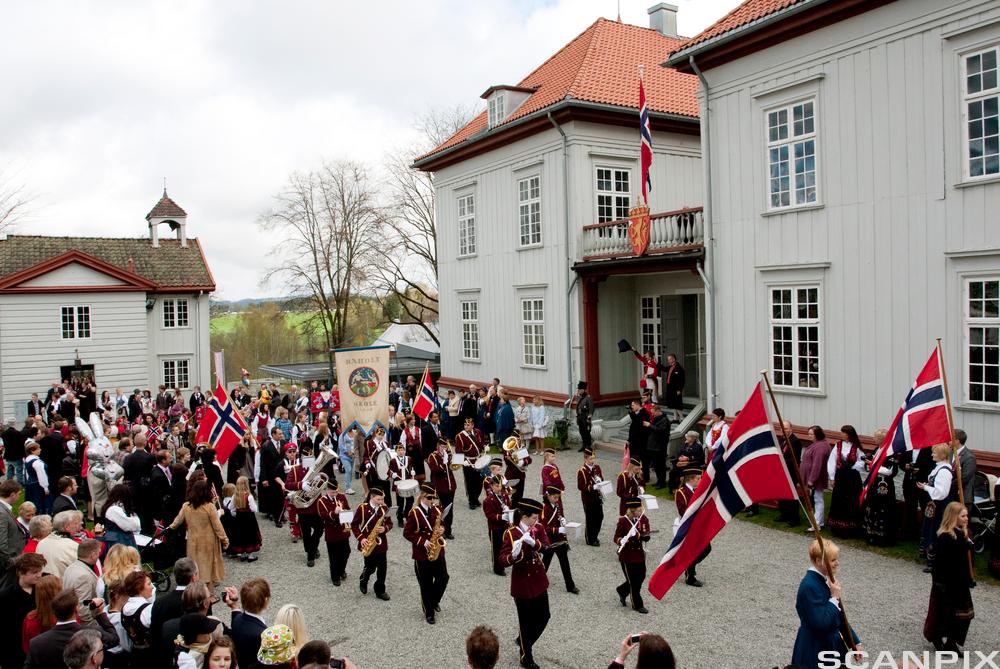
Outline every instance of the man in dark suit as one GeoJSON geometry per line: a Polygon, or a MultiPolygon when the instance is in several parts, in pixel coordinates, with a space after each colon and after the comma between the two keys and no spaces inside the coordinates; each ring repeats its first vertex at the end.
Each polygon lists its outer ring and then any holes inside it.
{"type": "Polygon", "coordinates": [[[47,474],[50,481],[56,481],[63,476],[62,460],[66,455],[66,449],[61,435],[47,428],[40,428],[39,433],[40,458],[45,465],[47,474]]]}
{"type": "Polygon", "coordinates": [[[139,510],[143,532],[151,533],[153,529],[153,515],[151,511],[150,496],[150,480],[151,474],[156,464],[156,457],[148,451],[147,438],[143,435],[137,435],[134,441],[135,448],[124,460],[122,464],[124,471],[124,480],[130,489],[134,503],[139,510]]]}
{"type": "Polygon", "coordinates": [[[134,423],[138,421],[142,414],[141,393],[139,389],[134,389],[133,393],[129,398],[127,404],[127,415],[130,423],[134,423]]]}
{"type": "MultiPolygon", "coordinates": [[[[961,479],[963,498],[966,506],[970,507],[974,500],[974,483],[977,470],[977,463],[975,455],[966,445],[968,436],[963,429],[955,428],[954,435],[960,446],[956,452],[961,471],[961,479]]],[[[952,497],[958,501],[958,486],[957,477],[953,476],[952,489],[952,497]]]]}
{"type": "Polygon", "coordinates": [[[44,403],[39,398],[37,393],[32,393],[31,398],[27,403],[27,414],[29,417],[40,416],[44,416],[44,403]]]}
{"type": "Polygon", "coordinates": [[[633,400],[628,411],[631,421],[628,433],[628,442],[630,456],[641,460],[644,481],[649,481],[650,463],[646,455],[651,425],[651,417],[645,407],[642,406],[638,400],[633,400]]]}
{"type": "MultiPolygon", "coordinates": [[[[786,466],[794,484],[799,484],[795,473],[797,468],[793,465],[793,457],[795,464],[801,460],[802,446],[801,442],[792,430],[792,424],[786,420],[783,424],[784,433],[788,435],[787,444],[784,436],[779,436],[779,445],[782,450],[786,466]]],[[[778,500],[779,515],[778,519],[793,527],[800,525],[799,500],[778,500]]]]}
{"type": "Polygon", "coordinates": [[[13,576],[9,568],[12,561],[23,551],[26,541],[13,512],[12,505],[16,503],[21,493],[22,487],[16,480],[8,480],[0,484],[0,589],[14,582],[13,576]]]}
{"type": "Polygon", "coordinates": [[[50,512],[53,517],[60,512],[68,510],[78,510],[77,503],[74,497],[77,491],[77,486],[76,479],[71,476],[63,476],[57,482],[57,495],[53,501],[50,512]]]}
{"type": "Polygon", "coordinates": [[[23,467],[23,461],[25,457],[25,435],[15,427],[15,419],[9,419],[4,430],[0,436],[4,448],[3,456],[8,468],[6,478],[15,478],[23,483],[24,472],[23,467]]]}
{"type": "Polygon", "coordinates": [[[667,359],[667,365],[665,370],[664,401],[667,407],[673,411],[672,419],[676,421],[682,420],[683,400],[683,392],[685,384],[685,373],[683,368],[677,360],[675,354],[668,354],[667,359]]]}
{"type": "MultiPolygon", "coordinates": [[[[438,441],[441,436],[440,425],[440,414],[437,410],[431,412],[421,429],[421,448],[424,461],[436,450],[438,441]]],[[[412,464],[416,467],[415,463],[412,464]]]]}
{"type": "Polygon", "coordinates": [[[168,450],[159,450],[155,456],[156,462],[149,475],[148,495],[146,499],[146,504],[143,509],[143,514],[148,516],[153,520],[163,520],[168,522],[174,518],[164,518],[164,510],[166,506],[166,501],[170,495],[173,475],[171,471],[171,456],[168,450]]]}
{"type": "Polygon", "coordinates": [[[232,632],[231,637],[234,643],[237,659],[237,666],[250,668],[259,666],[257,655],[260,648],[261,633],[268,627],[261,614],[267,608],[271,594],[268,582],[261,578],[254,578],[244,583],[240,590],[240,598],[244,610],[234,610],[232,616],[232,632]]]}
{"type": "Polygon", "coordinates": [[[161,643],[161,634],[165,622],[171,620],[180,618],[184,613],[182,602],[183,593],[189,585],[197,581],[198,577],[198,568],[193,559],[186,557],[176,560],[173,572],[176,588],[168,594],[158,596],[152,606],[150,624],[150,638],[155,643],[161,643]]]}
{"type": "MultiPolygon", "coordinates": [[[[50,629],[32,639],[29,645],[28,657],[25,663],[25,669],[55,669],[67,667],[63,659],[63,650],[74,634],[83,627],[76,621],[79,603],[76,593],[68,589],[60,592],[52,601],[52,607],[57,623],[50,629]]],[[[96,597],[91,603],[100,613],[95,614],[95,620],[100,627],[101,642],[108,648],[118,645],[119,641],[116,630],[104,610],[104,601],[96,597]]]]}
{"type": "Polygon", "coordinates": [[[275,427],[271,433],[271,438],[262,445],[259,454],[259,463],[258,486],[262,503],[262,511],[275,521],[276,526],[281,527],[282,498],[280,486],[277,482],[279,478],[283,482],[285,478],[282,462],[283,457],[282,432],[281,428],[275,427]]]}
{"type": "Polygon", "coordinates": [[[207,401],[204,394],[202,392],[200,386],[196,386],[189,399],[189,407],[192,414],[194,414],[197,408],[204,405],[207,401]]]}

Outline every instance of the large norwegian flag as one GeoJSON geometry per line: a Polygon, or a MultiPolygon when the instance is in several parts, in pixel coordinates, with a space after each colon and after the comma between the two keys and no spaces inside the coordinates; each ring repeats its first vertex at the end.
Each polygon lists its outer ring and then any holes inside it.
{"type": "Polygon", "coordinates": [[[653,157],[649,116],[642,78],[640,73],[639,90],[639,108],[641,145],[640,149],[643,204],[648,205],[648,191],[652,190],[650,174],[650,169],[653,157]]]}
{"type": "Polygon", "coordinates": [[[434,391],[430,382],[429,365],[425,365],[425,370],[422,377],[421,386],[416,399],[414,402],[412,410],[421,420],[426,420],[435,407],[434,398],[434,391]]]}
{"type": "Polygon", "coordinates": [[[649,580],[648,590],[655,597],[660,600],[680,576],[702,553],[712,540],[733,517],[752,503],[780,499],[797,499],[798,495],[785,465],[764,397],[760,381],[743,408],[730,426],[722,448],[717,449],[680,523],[671,545],[649,580]]]}
{"type": "Polygon", "coordinates": [[[895,455],[940,444],[951,443],[952,434],[944,388],[943,365],[939,348],[935,348],[914,382],[877,452],[861,495],[862,503],[876,477],[879,467],[889,455],[895,455]]]}
{"type": "Polygon", "coordinates": [[[232,404],[220,381],[212,397],[208,400],[205,411],[196,436],[196,443],[208,443],[215,449],[218,463],[224,464],[240,442],[247,430],[247,426],[239,412],[232,404]]]}

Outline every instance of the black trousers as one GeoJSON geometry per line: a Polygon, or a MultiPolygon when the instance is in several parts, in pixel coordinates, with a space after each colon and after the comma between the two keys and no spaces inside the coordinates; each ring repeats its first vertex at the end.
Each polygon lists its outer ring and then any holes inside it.
{"type": "Polygon", "coordinates": [[[787,523],[791,525],[800,525],[800,519],[799,504],[797,500],[778,500],[779,520],[787,523]]]}
{"type": "Polygon", "coordinates": [[[647,450],[647,458],[651,461],[651,465],[656,475],[656,484],[667,485],[667,476],[666,459],[667,453],[665,448],[660,450],[647,450]]]}
{"type": "Polygon", "coordinates": [[[445,556],[441,555],[436,561],[424,560],[414,560],[414,567],[420,591],[422,609],[425,616],[433,614],[436,606],[440,603],[448,583],[449,579],[446,563],[445,556]]]}
{"type": "Polygon", "coordinates": [[[621,597],[631,596],[632,609],[638,609],[644,606],[641,594],[642,588],[646,575],[646,566],[645,562],[639,563],[629,563],[621,562],[621,567],[626,580],[615,589],[621,597]]]}
{"type": "Polygon", "coordinates": [[[331,581],[339,581],[346,570],[346,566],[350,555],[351,550],[349,541],[345,539],[341,541],[326,541],[328,552],[331,581]]]}
{"type": "Polygon", "coordinates": [[[414,497],[401,497],[397,492],[395,496],[397,509],[396,514],[398,524],[401,528],[405,518],[409,513],[413,506],[414,501],[414,497]]]}
{"type": "MultiPolygon", "coordinates": [[[[444,492],[439,494],[440,506],[442,511],[454,503],[455,494],[454,490],[449,492],[444,492]]],[[[446,535],[451,535],[454,515],[454,509],[452,509],[443,520],[443,525],[446,535]]]]}
{"type": "Polygon", "coordinates": [[[512,508],[517,506],[519,502],[524,496],[524,489],[526,485],[526,478],[522,478],[520,479],[510,479],[510,485],[513,486],[513,491],[511,495],[512,508]],[[515,481],[519,482],[515,486],[515,481]]]}
{"type": "Polygon", "coordinates": [[[711,550],[711,544],[705,548],[705,549],[694,562],[693,561],[686,571],[687,578],[694,578],[696,575],[696,569],[697,565],[701,562],[710,554],[711,550]]]}
{"type": "Polygon", "coordinates": [[[599,502],[584,505],[586,542],[591,545],[598,540],[604,516],[603,509],[603,503],[599,502]]]}
{"type": "Polygon", "coordinates": [[[387,552],[380,552],[377,550],[364,559],[364,567],[360,578],[362,582],[367,583],[374,573],[376,580],[374,586],[374,592],[379,595],[386,592],[385,586],[387,567],[387,552]]]}
{"type": "Polygon", "coordinates": [[[571,571],[568,557],[568,553],[570,548],[569,544],[563,544],[553,550],[546,551],[543,558],[544,565],[547,571],[554,555],[558,559],[567,591],[572,590],[575,586],[571,571]]]}
{"type": "Polygon", "coordinates": [[[581,435],[582,445],[582,449],[591,448],[593,443],[590,431],[590,423],[589,419],[584,421],[577,421],[577,426],[581,435]]]}
{"type": "Polygon", "coordinates": [[[470,507],[479,505],[479,496],[482,490],[483,478],[478,471],[471,467],[463,467],[462,471],[465,482],[466,493],[470,507]]]}
{"type": "Polygon", "coordinates": [[[324,529],[324,522],[318,515],[312,514],[299,513],[298,518],[303,544],[307,557],[315,558],[319,556],[319,545],[324,529]]]}
{"type": "Polygon", "coordinates": [[[499,559],[502,546],[502,539],[505,529],[494,529],[489,531],[491,546],[491,552],[494,572],[499,573],[505,573],[504,568],[499,559]]]}
{"type": "Polygon", "coordinates": [[[519,653],[521,662],[533,661],[532,647],[545,630],[550,617],[548,593],[546,592],[536,597],[528,599],[514,598],[518,617],[519,633],[518,637],[520,646],[519,653]]]}

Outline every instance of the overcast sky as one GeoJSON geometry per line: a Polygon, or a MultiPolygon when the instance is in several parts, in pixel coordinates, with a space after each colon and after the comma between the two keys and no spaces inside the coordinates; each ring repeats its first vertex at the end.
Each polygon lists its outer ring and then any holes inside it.
{"type": "MultiPolygon", "coordinates": [[[[0,98],[0,173],[33,196],[29,214],[16,233],[99,236],[146,236],[145,215],[160,196],[165,176],[169,193],[188,213],[188,235],[200,238],[218,285],[217,298],[228,299],[280,294],[280,287],[258,285],[273,241],[255,223],[292,171],[311,169],[327,158],[377,162],[388,149],[414,141],[413,119],[426,109],[463,103],[485,105],[477,96],[492,83],[515,83],[601,16],[616,18],[617,0],[422,0],[418,2],[343,2],[339,0],[219,0],[155,2],[34,0],[5,5],[0,72],[5,91],[0,98]]],[[[693,35],[737,5],[739,0],[672,0],[679,8],[680,34],[693,35]]],[[[622,21],[647,26],[649,1],[620,0],[622,21]]]]}

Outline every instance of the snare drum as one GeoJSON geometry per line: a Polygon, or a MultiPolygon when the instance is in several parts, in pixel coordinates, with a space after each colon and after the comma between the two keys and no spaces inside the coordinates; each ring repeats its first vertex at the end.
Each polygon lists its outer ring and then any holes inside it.
{"type": "Polygon", "coordinates": [[[419,488],[419,482],[414,479],[408,479],[406,480],[397,480],[396,482],[397,494],[402,498],[409,498],[414,497],[417,495],[419,488]]]}
{"type": "Polygon", "coordinates": [[[602,498],[606,499],[614,494],[612,489],[612,485],[611,481],[605,481],[601,481],[595,484],[597,490],[602,496],[602,498]]]}
{"type": "Polygon", "coordinates": [[[489,467],[492,457],[488,455],[483,455],[476,459],[473,464],[473,468],[477,470],[481,476],[485,477],[489,475],[490,471],[489,467]]]}

